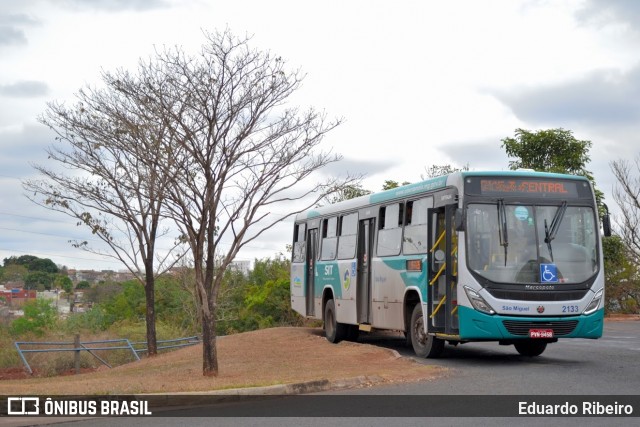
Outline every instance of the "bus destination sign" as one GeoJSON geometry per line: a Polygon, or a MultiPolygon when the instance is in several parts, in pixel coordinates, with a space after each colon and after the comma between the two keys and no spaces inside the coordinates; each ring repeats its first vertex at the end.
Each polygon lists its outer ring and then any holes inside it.
{"type": "Polygon", "coordinates": [[[530,179],[489,178],[478,178],[476,179],[471,179],[467,186],[467,193],[485,196],[518,196],[548,198],[564,198],[579,197],[578,182],[566,180],[530,179]]]}

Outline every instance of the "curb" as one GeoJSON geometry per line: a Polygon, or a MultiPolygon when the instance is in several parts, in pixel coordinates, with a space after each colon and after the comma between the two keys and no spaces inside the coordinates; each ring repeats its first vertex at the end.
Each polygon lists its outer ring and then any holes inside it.
{"type": "Polygon", "coordinates": [[[258,387],[242,388],[219,390],[175,393],[168,395],[164,393],[160,394],[151,393],[141,394],[136,394],[133,396],[142,398],[147,397],[153,397],[155,403],[160,403],[164,407],[184,406],[187,401],[190,405],[197,404],[201,397],[203,403],[211,403],[212,400],[231,401],[250,396],[268,396],[291,395],[305,394],[372,386],[386,381],[381,377],[377,376],[360,376],[351,378],[336,380],[332,381],[327,379],[309,381],[305,382],[258,387]]]}

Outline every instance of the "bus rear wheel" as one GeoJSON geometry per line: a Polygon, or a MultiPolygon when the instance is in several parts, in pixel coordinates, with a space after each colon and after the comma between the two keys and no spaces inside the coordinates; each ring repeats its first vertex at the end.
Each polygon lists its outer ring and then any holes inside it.
{"type": "Polygon", "coordinates": [[[522,340],[524,341],[514,343],[515,348],[521,356],[533,357],[541,355],[545,350],[547,346],[547,342],[543,341],[529,340],[522,340]]]}
{"type": "Polygon", "coordinates": [[[324,323],[325,335],[327,340],[332,343],[337,343],[341,341],[346,338],[347,332],[347,325],[337,322],[335,304],[333,299],[331,299],[326,302],[324,313],[324,323]]]}
{"type": "Polygon", "coordinates": [[[423,358],[436,358],[440,356],[444,348],[444,341],[426,333],[425,332],[423,311],[421,305],[417,304],[414,308],[412,313],[410,325],[410,337],[413,348],[416,355],[423,358]]]}

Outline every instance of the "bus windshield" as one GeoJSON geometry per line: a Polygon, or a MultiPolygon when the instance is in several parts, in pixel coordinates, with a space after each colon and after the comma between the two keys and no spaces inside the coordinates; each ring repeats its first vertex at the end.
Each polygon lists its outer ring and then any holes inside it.
{"type": "Polygon", "coordinates": [[[511,204],[507,201],[501,199],[496,203],[491,204],[479,203],[469,204],[467,210],[467,248],[469,268],[477,274],[490,281],[498,283],[535,283],[548,282],[574,284],[586,281],[597,272],[597,231],[594,211],[593,207],[575,206],[568,206],[566,201],[554,206],[542,205],[511,204]],[[540,277],[541,266],[553,266],[553,281],[540,277]]]}

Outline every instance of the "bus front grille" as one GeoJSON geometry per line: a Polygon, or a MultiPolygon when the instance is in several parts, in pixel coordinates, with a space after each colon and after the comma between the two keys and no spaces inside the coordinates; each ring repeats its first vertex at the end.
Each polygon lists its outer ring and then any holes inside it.
{"type": "Polygon", "coordinates": [[[578,320],[564,321],[522,321],[504,320],[503,324],[509,333],[520,336],[528,336],[530,329],[552,329],[554,336],[563,336],[568,335],[574,331],[578,323],[578,320]]]}

